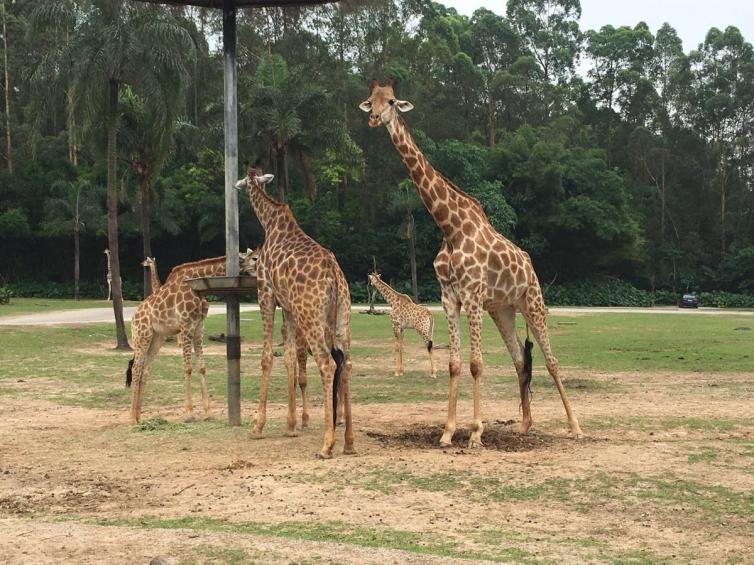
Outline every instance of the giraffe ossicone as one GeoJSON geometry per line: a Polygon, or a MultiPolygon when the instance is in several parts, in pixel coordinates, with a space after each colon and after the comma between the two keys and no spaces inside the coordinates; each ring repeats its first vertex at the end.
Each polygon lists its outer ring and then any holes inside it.
{"type": "Polygon", "coordinates": [[[521,312],[539,345],[563,403],[572,434],[579,438],[581,430],[560,379],[558,362],[551,350],[546,321],[547,312],[538,280],[529,255],[494,229],[478,201],[460,189],[435,169],[424,156],[399,113],[407,111],[413,107],[409,102],[396,99],[391,80],[384,86],[373,80],[369,97],[358,106],[369,115],[369,127],[384,125],[422,200],[443,235],[442,245],[434,261],[434,268],[441,288],[443,305],[448,321],[450,355],[449,360],[450,386],[447,418],[441,444],[450,446],[456,427],[457,388],[461,367],[460,344],[460,314],[462,308],[466,311],[470,330],[470,366],[473,382],[474,421],[469,442],[469,447],[482,446],[481,387],[483,364],[481,349],[482,313],[487,310],[496,325],[512,357],[518,376],[522,410],[521,432],[527,432],[531,425],[529,387],[531,376],[530,348],[523,348],[516,332],[515,323],[516,311],[521,312]]]}

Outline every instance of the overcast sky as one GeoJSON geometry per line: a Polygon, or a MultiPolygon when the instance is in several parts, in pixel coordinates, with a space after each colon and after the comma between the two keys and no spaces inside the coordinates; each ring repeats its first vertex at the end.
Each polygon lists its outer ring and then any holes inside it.
{"type": "MultiPolygon", "coordinates": [[[[610,24],[614,26],[627,25],[633,26],[640,21],[645,21],[653,33],[666,21],[675,28],[683,42],[685,53],[695,48],[702,42],[708,30],[712,27],[723,29],[731,24],[738,27],[747,41],[754,42],[754,0],[631,0],[627,1],[613,0],[581,0],[582,12],[580,26],[581,30],[598,29],[604,25],[610,24]]],[[[445,5],[454,7],[458,12],[470,16],[478,7],[484,7],[500,14],[505,14],[505,0],[436,0],[445,5]]]]}

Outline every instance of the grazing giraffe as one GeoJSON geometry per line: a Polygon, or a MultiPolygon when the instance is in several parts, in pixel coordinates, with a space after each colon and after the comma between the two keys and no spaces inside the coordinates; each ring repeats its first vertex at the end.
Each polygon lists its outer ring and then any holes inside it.
{"type": "Polygon", "coordinates": [[[531,346],[528,340],[523,351],[515,329],[516,310],[520,311],[543,352],[547,368],[556,385],[566,412],[572,435],[581,437],[579,422],[572,411],[558,372],[558,362],[551,350],[546,321],[547,312],[538,280],[528,254],[496,231],[489,221],[478,201],[464,192],[434,169],[422,153],[398,111],[406,112],[414,108],[410,102],[396,99],[391,80],[383,88],[375,79],[371,85],[369,98],[359,105],[362,110],[369,113],[369,127],[385,125],[392,141],[409,173],[424,204],[443,234],[442,245],[433,265],[441,288],[443,306],[448,320],[450,355],[449,360],[450,386],[447,420],[440,444],[450,446],[456,425],[457,385],[461,369],[460,346],[460,315],[462,306],[468,315],[471,349],[470,368],[473,379],[473,402],[474,422],[468,447],[483,446],[481,438],[483,430],[480,387],[483,370],[481,347],[482,312],[487,310],[497,327],[512,357],[518,376],[522,410],[521,432],[527,432],[532,422],[530,409],[529,386],[531,379],[531,346]]]}
{"type": "Polygon", "coordinates": [[[131,421],[135,424],[139,422],[145,386],[151,365],[167,336],[179,334],[182,345],[185,400],[185,421],[194,421],[190,382],[192,371],[192,346],[198,362],[202,402],[206,419],[211,415],[205,379],[206,370],[203,355],[203,323],[208,311],[207,302],[189,287],[186,280],[191,278],[224,275],[226,267],[225,256],[175,266],[162,286],[138,305],[132,321],[132,342],[135,350],[134,357],[130,360],[126,375],[126,386],[132,386],[131,421]]]}
{"type": "Polygon", "coordinates": [[[258,274],[258,299],[263,320],[264,341],[261,365],[262,373],[259,408],[252,437],[260,438],[266,421],[266,409],[269,378],[273,360],[272,341],[276,305],[281,307],[286,328],[285,361],[288,378],[288,402],[287,435],[296,435],[295,393],[295,380],[296,332],[301,332],[320,372],[325,397],[324,412],[326,429],[322,448],[318,454],[319,458],[331,458],[334,445],[339,389],[343,397],[345,421],[345,437],[344,454],[354,453],[350,390],[351,367],[350,352],[350,295],[346,280],[332,252],[322,247],[301,230],[287,205],[275,201],[266,194],[264,187],[274,175],[263,175],[262,170],[258,167],[247,169],[247,176],[236,184],[238,188],[246,187],[252,207],[265,232],[265,240],[260,250],[258,274]]]}
{"type": "MultiPolygon", "coordinates": [[[[299,386],[302,398],[302,410],[301,425],[302,429],[308,426],[309,418],[306,392],[308,379],[307,376],[307,347],[305,339],[301,331],[297,330],[295,338],[296,344],[296,354],[297,364],[295,368],[295,383],[299,386]]],[[[241,271],[259,279],[259,273],[261,270],[259,261],[260,255],[260,249],[253,250],[248,248],[246,253],[246,257],[242,262],[241,271]]],[[[287,339],[287,327],[284,319],[281,328],[281,335],[284,344],[287,339]]]]}
{"type": "Polygon", "coordinates": [[[408,295],[397,292],[381,279],[380,275],[376,270],[368,274],[369,283],[377,289],[391,307],[390,314],[395,341],[395,376],[403,376],[403,333],[405,328],[414,328],[424,340],[430,359],[431,377],[436,378],[437,374],[433,357],[433,332],[434,320],[432,314],[426,306],[415,304],[408,295]]]}

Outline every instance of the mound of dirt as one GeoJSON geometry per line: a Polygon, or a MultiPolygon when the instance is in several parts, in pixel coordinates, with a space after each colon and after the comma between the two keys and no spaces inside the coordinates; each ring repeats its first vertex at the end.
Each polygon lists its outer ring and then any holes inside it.
{"type": "MultiPolygon", "coordinates": [[[[511,425],[512,421],[485,424],[482,440],[486,448],[509,452],[517,452],[530,451],[549,447],[562,438],[558,438],[534,432],[523,434],[514,431],[511,425]]],[[[385,433],[373,431],[366,432],[367,436],[377,440],[383,447],[438,448],[440,439],[443,433],[443,427],[438,425],[414,424],[406,429],[393,433],[385,433]]],[[[454,434],[453,443],[454,447],[462,448],[467,446],[471,431],[466,428],[458,428],[454,434]]]]}

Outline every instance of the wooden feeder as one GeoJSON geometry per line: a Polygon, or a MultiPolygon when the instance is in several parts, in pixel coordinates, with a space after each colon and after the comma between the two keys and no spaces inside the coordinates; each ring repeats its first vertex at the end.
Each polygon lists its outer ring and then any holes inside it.
{"type": "Polygon", "coordinates": [[[330,3],[334,0],[136,0],[144,2],[223,9],[224,111],[225,169],[225,218],[226,240],[226,276],[195,279],[188,284],[200,294],[215,294],[225,297],[227,312],[226,341],[228,417],[230,426],[239,426],[241,422],[240,397],[240,317],[239,296],[256,290],[256,278],[239,274],[238,253],[239,244],[238,211],[238,191],[234,188],[238,177],[237,89],[236,38],[236,8],[295,7],[330,3]]]}

